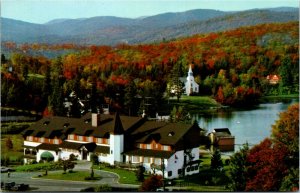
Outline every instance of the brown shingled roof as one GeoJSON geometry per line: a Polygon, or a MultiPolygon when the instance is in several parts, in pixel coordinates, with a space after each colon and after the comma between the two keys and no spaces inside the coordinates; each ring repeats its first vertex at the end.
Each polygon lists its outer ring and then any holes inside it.
{"type": "Polygon", "coordinates": [[[54,150],[55,151],[60,149],[58,149],[59,145],[57,144],[51,144],[43,143],[39,145],[35,148],[37,149],[50,150],[54,150]]]}

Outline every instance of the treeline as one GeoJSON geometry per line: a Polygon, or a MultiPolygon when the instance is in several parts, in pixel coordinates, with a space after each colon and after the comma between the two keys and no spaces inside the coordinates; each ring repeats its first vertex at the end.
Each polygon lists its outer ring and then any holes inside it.
{"type": "Polygon", "coordinates": [[[77,52],[67,54],[55,59],[50,59],[43,57],[34,57],[26,54],[29,48],[37,50],[46,49],[47,45],[25,45],[26,51],[17,53],[23,47],[5,42],[16,49],[9,59],[2,58],[2,74],[1,89],[6,95],[1,95],[3,105],[16,105],[39,108],[38,103],[44,103],[55,89],[61,91],[62,98],[74,90],[82,97],[91,92],[93,84],[97,96],[101,96],[103,101],[107,96],[121,109],[126,109],[127,113],[136,114],[142,105],[151,104],[151,108],[158,108],[160,103],[164,100],[163,94],[167,89],[167,85],[174,81],[174,76],[182,77],[186,77],[189,65],[192,65],[195,80],[200,86],[200,95],[212,95],[221,104],[243,106],[256,104],[259,97],[263,95],[289,94],[298,93],[299,77],[299,36],[298,21],[278,24],[266,24],[255,26],[239,28],[234,30],[218,33],[202,34],[173,41],[154,44],[136,45],[121,44],[113,47],[109,46],[95,46],[77,47],[71,44],[60,46],[53,46],[49,45],[48,49],[64,49],[77,50],[77,52]],[[267,75],[277,75],[279,79],[279,84],[270,84],[267,75]],[[52,88],[44,91],[45,84],[49,84],[52,88]],[[50,73],[49,79],[45,81],[46,73],[50,73]],[[174,75],[175,67],[178,74],[174,75]]]}

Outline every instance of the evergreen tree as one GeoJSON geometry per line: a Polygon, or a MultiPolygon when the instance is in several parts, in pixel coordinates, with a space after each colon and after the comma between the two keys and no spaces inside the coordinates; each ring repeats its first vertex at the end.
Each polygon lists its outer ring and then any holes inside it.
{"type": "Polygon", "coordinates": [[[139,182],[143,182],[144,180],[144,176],[145,168],[143,166],[139,166],[137,172],[136,170],[136,175],[137,179],[139,182]]]}
{"type": "Polygon", "coordinates": [[[211,167],[212,169],[216,169],[218,170],[222,168],[223,167],[223,163],[221,157],[220,150],[218,149],[216,149],[213,154],[211,158],[211,167]]]}
{"type": "Polygon", "coordinates": [[[292,71],[293,70],[291,64],[291,60],[288,56],[284,58],[281,65],[279,69],[279,72],[281,80],[279,85],[279,89],[281,94],[289,94],[291,91],[292,86],[293,82],[292,71]]]}
{"type": "Polygon", "coordinates": [[[247,168],[246,159],[247,161],[247,156],[249,152],[249,148],[247,143],[243,145],[243,146],[240,150],[240,151],[233,154],[230,160],[229,171],[230,180],[229,187],[231,191],[244,191],[246,187],[247,168]]]}
{"type": "Polygon", "coordinates": [[[52,88],[52,92],[50,96],[50,99],[49,103],[54,115],[60,116],[64,115],[64,106],[63,101],[64,103],[63,86],[64,81],[63,74],[62,65],[63,65],[60,57],[59,57],[55,59],[52,64],[52,80],[51,84],[52,88]]]}
{"type": "Polygon", "coordinates": [[[64,106],[63,101],[64,103],[63,90],[62,85],[60,85],[60,80],[58,79],[53,79],[52,81],[52,85],[53,89],[52,94],[51,94],[49,103],[54,115],[59,116],[65,115],[64,114],[64,106]]]}
{"type": "Polygon", "coordinates": [[[168,78],[168,87],[167,91],[169,96],[176,96],[178,101],[183,93],[183,86],[184,86],[180,79],[180,78],[183,74],[182,69],[182,65],[180,61],[175,64],[174,64],[169,77],[168,78]]]}
{"type": "Polygon", "coordinates": [[[125,91],[124,103],[125,105],[128,109],[128,115],[130,116],[134,113],[131,111],[136,110],[135,97],[137,93],[136,89],[136,85],[135,85],[134,81],[131,81],[127,86],[126,84],[125,91]]]}
{"type": "Polygon", "coordinates": [[[5,64],[7,62],[6,58],[4,54],[1,54],[1,64],[5,64]]]}
{"type": "Polygon", "coordinates": [[[48,65],[46,68],[45,77],[43,82],[42,93],[42,98],[44,106],[47,106],[48,102],[48,98],[50,95],[52,91],[51,84],[51,79],[50,68],[48,65]]]}

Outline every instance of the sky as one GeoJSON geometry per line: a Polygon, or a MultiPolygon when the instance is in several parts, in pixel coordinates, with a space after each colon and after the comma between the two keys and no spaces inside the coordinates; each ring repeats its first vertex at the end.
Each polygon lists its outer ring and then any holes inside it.
{"type": "Polygon", "coordinates": [[[299,7],[299,0],[1,0],[1,17],[15,19],[29,22],[42,24],[54,19],[65,18],[75,19],[80,18],[85,18],[99,16],[113,16],[131,18],[136,18],[144,16],[149,16],[169,12],[181,12],[194,9],[213,9],[225,11],[238,11],[259,8],[288,7],[299,7]]]}

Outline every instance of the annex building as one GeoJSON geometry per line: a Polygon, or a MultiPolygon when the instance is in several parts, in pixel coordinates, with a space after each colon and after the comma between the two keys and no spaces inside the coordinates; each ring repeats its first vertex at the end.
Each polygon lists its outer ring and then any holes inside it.
{"type": "MultiPolygon", "coordinates": [[[[34,160],[38,162],[42,159],[45,154],[51,155],[53,161],[57,161],[60,159],[69,159],[72,153],[78,160],[85,160],[90,161],[90,155],[97,155],[99,161],[113,165],[120,163],[141,164],[145,167],[146,171],[152,172],[153,166],[164,166],[164,177],[171,179],[176,178],[183,174],[190,175],[199,172],[199,142],[200,129],[197,124],[169,123],[165,122],[153,121],[140,117],[120,116],[118,112],[113,115],[108,115],[92,113],[88,113],[80,118],[76,118],[60,117],[56,116],[43,118],[31,126],[23,132],[24,140],[24,162],[28,163],[34,160]]],[[[162,169],[157,169],[156,174],[162,174],[162,169]]]]}

